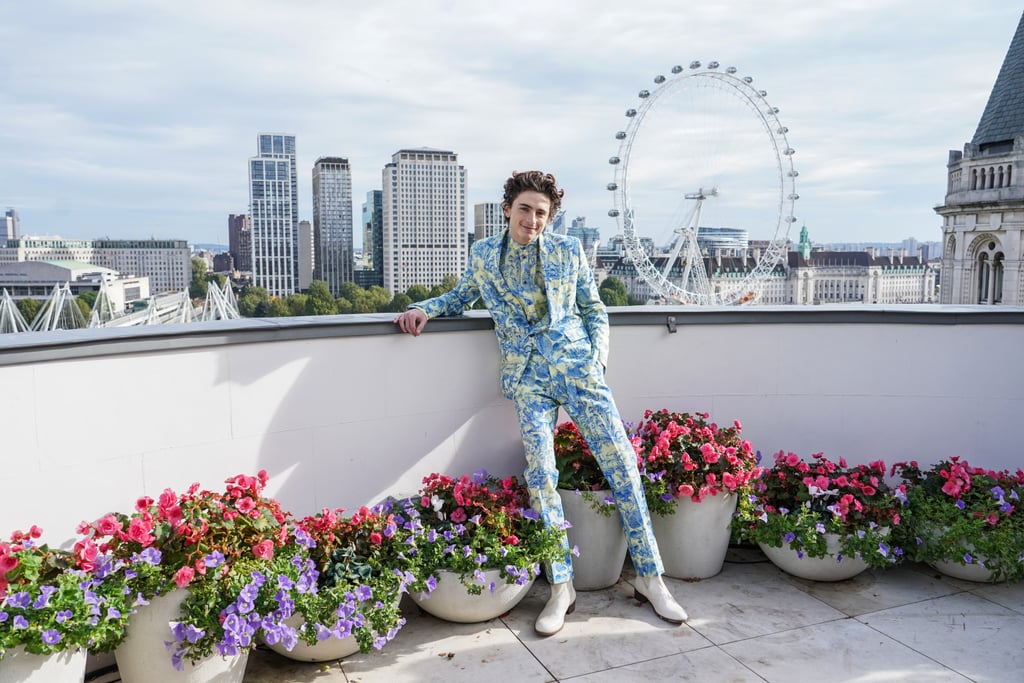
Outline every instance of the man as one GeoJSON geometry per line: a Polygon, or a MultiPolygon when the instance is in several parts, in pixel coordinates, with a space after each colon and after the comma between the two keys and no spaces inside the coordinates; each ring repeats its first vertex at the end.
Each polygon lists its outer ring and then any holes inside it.
{"type": "MultiPolygon", "coordinates": [[[[564,522],[552,441],[559,405],[566,410],[591,448],[612,488],[636,571],[635,598],[651,603],[657,615],[670,623],[682,623],[688,616],[667,589],[661,577],[663,569],[636,463],[636,456],[604,378],[609,338],[608,319],[579,239],[544,232],[564,194],[553,175],[532,171],[513,174],[504,185],[503,211],[509,227],[503,233],[474,243],[465,275],[451,292],[415,304],[394,319],[402,331],[418,337],[428,319],[440,315],[459,315],[481,297],[492,317],[501,352],[501,384],[504,395],[516,404],[526,456],[525,476],[532,504],[547,526],[561,527],[564,522]]],[[[557,633],[575,607],[570,553],[566,542],[564,559],[545,568],[551,588],[550,598],[534,625],[537,632],[545,636],[557,633]]]]}

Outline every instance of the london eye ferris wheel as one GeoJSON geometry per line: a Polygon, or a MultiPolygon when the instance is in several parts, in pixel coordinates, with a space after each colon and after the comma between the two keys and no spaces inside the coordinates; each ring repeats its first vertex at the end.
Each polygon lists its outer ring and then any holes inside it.
{"type": "Polygon", "coordinates": [[[779,110],[768,103],[766,91],[754,88],[752,76],[737,76],[737,68],[693,61],[688,68],[673,66],[669,76],[656,75],[652,88],[639,90],[637,106],[626,109],[626,125],[615,134],[620,146],[609,160],[615,175],[606,188],[614,194],[614,208],[609,210],[623,236],[627,254],[656,301],[704,305],[749,303],[759,298],[766,282],[785,253],[796,199],[794,153],[786,138],[787,129],[778,119],[779,110]],[[722,250],[733,257],[730,269],[721,269],[722,250]],[[718,271],[710,278],[705,261],[718,271]]]}

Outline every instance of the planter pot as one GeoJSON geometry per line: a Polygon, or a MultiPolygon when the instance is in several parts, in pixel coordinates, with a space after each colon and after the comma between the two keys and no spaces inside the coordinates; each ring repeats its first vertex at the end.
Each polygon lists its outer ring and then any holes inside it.
{"type": "MultiPolygon", "coordinates": [[[[359,651],[359,645],[354,635],[341,639],[333,637],[320,641],[313,645],[308,644],[300,638],[293,649],[288,651],[282,643],[267,644],[268,648],[280,655],[293,660],[311,662],[324,662],[337,660],[353,654],[359,651]]],[[[287,625],[298,630],[304,625],[305,619],[301,613],[295,613],[285,621],[287,625]]]]}
{"type": "MultiPolygon", "coordinates": [[[[265,643],[269,649],[287,658],[298,661],[313,662],[325,662],[338,660],[360,651],[359,643],[354,635],[339,639],[333,636],[310,645],[300,638],[294,647],[290,651],[280,642],[272,644],[265,643]]],[[[287,619],[284,623],[299,631],[305,623],[305,616],[301,613],[297,612],[287,619]]],[[[393,605],[397,608],[401,598],[401,593],[394,596],[393,605]]]]}
{"type": "Polygon", "coordinates": [[[774,547],[761,543],[757,544],[771,562],[787,573],[800,578],[817,581],[839,581],[849,579],[859,574],[868,568],[867,563],[856,557],[842,556],[841,561],[836,562],[836,557],[840,552],[840,536],[836,534],[826,534],[826,542],[829,555],[821,558],[816,558],[805,555],[801,557],[786,542],[780,547],[774,547]]]}
{"type": "Polygon", "coordinates": [[[700,579],[709,578],[721,572],[731,535],[730,525],[738,500],[734,493],[719,493],[718,495],[705,497],[699,504],[688,498],[677,500],[675,514],[666,516],[652,514],[652,524],[663,562],[666,576],[682,579],[700,579]]]}
{"type": "MultiPolygon", "coordinates": [[[[971,564],[964,564],[957,560],[938,560],[927,563],[941,573],[950,577],[975,582],[993,582],[993,573],[985,565],[985,557],[975,556],[975,549],[973,544],[961,538],[960,543],[962,547],[962,553],[974,556],[971,564]]],[[[930,539],[941,539],[949,532],[947,527],[924,526],[925,544],[931,543],[930,539]]]]}
{"type": "Polygon", "coordinates": [[[985,558],[975,558],[975,561],[968,565],[961,564],[953,561],[936,561],[928,564],[941,573],[954,578],[977,582],[993,582],[993,576],[992,572],[981,564],[985,558]]]}
{"type": "Polygon", "coordinates": [[[168,622],[179,620],[181,602],[188,596],[187,590],[177,589],[167,594],[154,598],[149,605],[141,606],[131,615],[125,641],[114,651],[122,683],[242,683],[248,656],[248,651],[233,657],[222,657],[215,655],[195,663],[183,661],[183,671],[174,670],[169,652],[165,644],[173,638],[168,622]]]}
{"type": "Polygon", "coordinates": [[[20,646],[8,651],[0,663],[0,683],[81,683],[84,677],[88,652],[84,649],[74,651],[70,650],[46,655],[37,655],[28,653],[20,646]]]}
{"type": "MultiPolygon", "coordinates": [[[[606,516],[594,510],[586,497],[573,491],[559,490],[565,518],[573,525],[567,531],[569,547],[578,546],[580,557],[572,557],[573,585],[576,590],[600,590],[618,583],[627,552],[627,546],[619,513],[613,509],[611,515],[606,516]]],[[[611,496],[610,490],[592,492],[598,501],[611,496]]]]}
{"type": "Polygon", "coordinates": [[[484,570],[485,579],[483,592],[479,595],[470,594],[459,580],[458,574],[445,570],[439,571],[437,588],[431,593],[410,593],[410,597],[420,608],[434,616],[449,621],[461,623],[474,623],[488,621],[509,611],[523,599],[533,584],[534,578],[523,585],[509,584],[500,575],[500,569],[484,570]],[[492,593],[488,588],[492,582],[496,585],[492,593]]]}

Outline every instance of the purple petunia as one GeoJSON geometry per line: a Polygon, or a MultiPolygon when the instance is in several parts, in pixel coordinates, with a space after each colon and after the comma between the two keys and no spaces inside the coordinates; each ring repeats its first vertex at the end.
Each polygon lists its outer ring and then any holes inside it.
{"type": "Polygon", "coordinates": [[[62,638],[60,633],[54,629],[50,629],[42,632],[41,637],[44,643],[48,645],[54,645],[60,642],[62,638]]]}

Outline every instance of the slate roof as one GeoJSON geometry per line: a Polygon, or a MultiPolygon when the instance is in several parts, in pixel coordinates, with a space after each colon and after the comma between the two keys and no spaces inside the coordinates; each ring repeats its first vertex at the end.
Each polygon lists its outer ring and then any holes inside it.
{"type": "Polygon", "coordinates": [[[1024,135],[1024,13],[1021,18],[971,143],[979,146],[994,143],[1010,141],[1017,135],[1024,135]]]}

